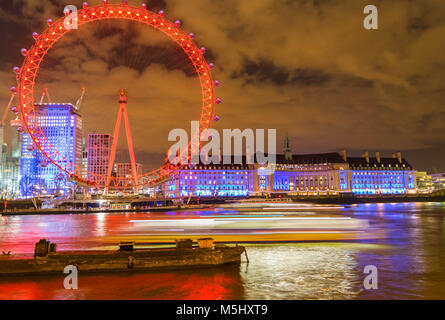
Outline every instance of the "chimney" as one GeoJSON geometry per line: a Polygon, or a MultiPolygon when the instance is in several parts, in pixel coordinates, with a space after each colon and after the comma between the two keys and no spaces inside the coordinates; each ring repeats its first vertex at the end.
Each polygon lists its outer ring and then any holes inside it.
{"type": "Polygon", "coordinates": [[[396,156],[397,156],[398,161],[401,165],[402,161],[402,156],[401,152],[397,152],[396,156]]]}
{"type": "Polygon", "coordinates": [[[375,153],[377,162],[380,163],[381,161],[380,156],[380,152],[376,151],[378,152],[375,153]]]}
{"type": "Polygon", "coordinates": [[[369,153],[367,150],[362,156],[365,158],[367,163],[369,163],[370,162],[369,157],[369,153]]]}
{"type": "Polygon", "coordinates": [[[346,149],[342,149],[339,153],[345,162],[347,161],[347,156],[346,149]]]}

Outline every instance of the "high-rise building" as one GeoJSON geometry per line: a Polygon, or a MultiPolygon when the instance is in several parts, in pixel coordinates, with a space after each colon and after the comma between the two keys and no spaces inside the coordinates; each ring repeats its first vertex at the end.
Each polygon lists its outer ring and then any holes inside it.
{"type": "MultiPolygon", "coordinates": [[[[61,156],[66,159],[71,166],[65,167],[71,172],[80,171],[82,159],[82,119],[75,106],[69,103],[35,104],[38,123],[48,141],[61,156]]],[[[73,185],[57,166],[49,162],[45,155],[36,148],[32,139],[28,133],[24,133],[22,136],[20,172],[21,176],[20,183],[20,191],[23,196],[44,195],[51,195],[62,196],[68,194],[73,185]]]]}
{"type": "Polygon", "coordinates": [[[110,156],[113,139],[113,136],[106,134],[89,134],[88,137],[87,162],[88,176],[88,180],[98,184],[104,185],[106,182],[106,178],[108,171],[109,160],[110,156]]]}
{"type": "Polygon", "coordinates": [[[11,157],[14,158],[20,158],[21,156],[21,151],[22,133],[16,129],[22,126],[22,121],[17,117],[15,120],[11,120],[10,123],[11,127],[13,128],[11,136],[11,157]]]}
{"type": "Polygon", "coordinates": [[[1,196],[8,199],[15,198],[19,196],[20,157],[21,153],[20,151],[21,133],[16,130],[17,127],[21,126],[21,122],[18,118],[10,122],[12,128],[10,140],[11,140],[11,144],[6,143],[4,132],[6,126],[0,125],[0,175],[0,184],[1,196]]]}
{"type": "Polygon", "coordinates": [[[85,137],[83,137],[82,144],[82,178],[86,180],[88,177],[88,154],[87,147],[85,139],[85,137]]]}
{"type": "MultiPolygon", "coordinates": [[[[134,178],[131,163],[116,163],[115,166],[116,177],[117,183],[120,186],[125,186],[134,185],[134,178]]],[[[142,172],[142,165],[138,163],[136,163],[136,167],[138,179],[140,179],[142,172]]]]}

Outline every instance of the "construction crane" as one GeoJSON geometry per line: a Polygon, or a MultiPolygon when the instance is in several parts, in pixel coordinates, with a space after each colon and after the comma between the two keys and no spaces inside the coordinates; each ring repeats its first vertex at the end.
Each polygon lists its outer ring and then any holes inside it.
{"type": "Polygon", "coordinates": [[[40,104],[42,104],[45,97],[46,96],[49,103],[51,103],[51,100],[49,95],[48,88],[45,88],[43,92],[42,93],[40,100],[40,104]]]}
{"type": "Polygon", "coordinates": [[[48,102],[51,103],[51,99],[49,95],[48,88],[45,88],[45,91],[48,102]]]}
{"type": "Polygon", "coordinates": [[[13,100],[15,96],[15,94],[11,94],[11,97],[9,101],[8,105],[4,111],[3,115],[1,119],[0,125],[3,126],[5,125],[8,112],[9,111],[12,104],[13,100]]]}
{"type": "Polygon", "coordinates": [[[82,89],[82,91],[81,95],[77,101],[75,107],[76,105],[77,110],[80,111],[80,107],[82,103],[85,93],[86,89],[84,86],[82,89]]]}

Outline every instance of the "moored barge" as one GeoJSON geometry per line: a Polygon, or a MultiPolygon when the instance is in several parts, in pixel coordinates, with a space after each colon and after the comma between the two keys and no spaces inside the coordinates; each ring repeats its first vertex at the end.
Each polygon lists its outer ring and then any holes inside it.
{"type": "Polygon", "coordinates": [[[134,242],[130,241],[121,243],[118,250],[56,251],[56,244],[50,242],[43,238],[36,244],[34,256],[6,255],[0,256],[0,276],[32,275],[43,274],[63,274],[65,267],[70,266],[75,266],[79,272],[94,272],[117,271],[173,269],[188,268],[212,267],[241,262],[241,255],[245,253],[247,259],[247,253],[243,246],[238,246],[213,245],[213,239],[198,239],[198,246],[194,246],[191,239],[184,239],[176,241],[176,247],[170,248],[161,248],[139,249],[134,248],[134,242]]]}

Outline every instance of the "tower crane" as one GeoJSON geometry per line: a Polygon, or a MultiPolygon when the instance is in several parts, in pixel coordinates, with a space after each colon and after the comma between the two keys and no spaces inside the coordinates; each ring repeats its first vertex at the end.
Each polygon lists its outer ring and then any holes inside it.
{"type": "Polygon", "coordinates": [[[42,93],[40,101],[40,104],[42,104],[45,97],[46,96],[49,103],[51,103],[51,100],[49,95],[48,88],[47,89],[46,87],[42,93]]]}
{"type": "Polygon", "coordinates": [[[4,111],[3,115],[1,119],[0,126],[4,126],[5,124],[8,112],[9,111],[13,101],[15,94],[11,94],[11,97],[7,106],[5,110],[4,111]]]}
{"type": "Polygon", "coordinates": [[[86,89],[84,86],[82,89],[82,91],[81,95],[77,101],[75,107],[76,105],[77,110],[80,111],[80,107],[82,103],[85,93],[86,89]]]}
{"type": "Polygon", "coordinates": [[[51,103],[51,99],[49,95],[48,88],[45,88],[45,91],[48,102],[51,103]]]}

